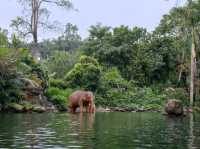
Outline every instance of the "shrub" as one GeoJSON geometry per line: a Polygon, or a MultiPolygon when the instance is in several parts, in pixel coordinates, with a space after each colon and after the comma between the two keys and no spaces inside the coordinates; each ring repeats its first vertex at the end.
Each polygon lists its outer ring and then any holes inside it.
{"type": "Polygon", "coordinates": [[[51,78],[49,81],[51,87],[56,87],[62,89],[68,88],[67,87],[66,82],[64,80],[60,79],[55,79],[51,78]]]}
{"type": "Polygon", "coordinates": [[[14,49],[0,48],[0,99],[0,103],[4,104],[7,102],[18,102],[22,100],[22,95],[26,87],[25,83],[21,80],[31,80],[37,83],[38,84],[44,89],[47,87],[48,77],[46,72],[41,68],[40,64],[36,63],[31,55],[27,49],[14,49]]]}
{"type": "Polygon", "coordinates": [[[72,90],[70,89],[63,90],[55,87],[51,87],[49,88],[48,88],[45,94],[50,102],[51,102],[55,105],[56,105],[57,108],[62,111],[67,109],[68,98],[69,96],[72,92],[72,90]]]}
{"type": "Polygon", "coordinates": [[[17,62],[18,58],[16,54],[16,51],[11,49],[4,48],[0,48],[0,103],[4,104],[5,103],[11,101],[18,101],[20,98],[19,88],[15,83],[15,82],[17,78],[17,71],[16,66],[17,68],[17,62]]]}
{"type": "Polygon", "coordinates": [[[166,98],[167,97],[163,94],[157,94],[157,92],[152,90],[151,88],[147,88],[143,87],[145,88],[136,88],[134,92],[135,92],[134,97],[133,95],[133,99],[136,101],[134,102],[142,106],[155,104],[159,105],[163,105],[164,102],[166,98]]]}
{"type": "Polygon", "coordinates": [[[54,74],[55,78],[63,78],[66,74],[67,73],[72,69],[75,63],[77,63],[78,59],[79,55],[80,57],[80,52],[76,50],[76,51],[69,53],[70,52],[60,51],[54,51],[52,55],[46,60],[43,63],[44,66],[47,67],[48,70],[50,74],[54,74]]]}
{"type": "Polygon", "coordinates": [[[161,109],[166,98],[167,97],[163,94],[157,94],[158,92],[149,88],[141,88],[135,87],[132,83],[125,80],[118,74],[117,76],[116,69],[112,69],[105,73],[101,80],[103,84],[101,84],[101,90],[98,90],[95,101],[97,105],[112,107],[120,107],[127,108],[133,110],[161,110],[161,109]],[[113,85],[113,83],[115,84],[116,83],[118,85],[113,85]],[[111,74],[115,74],[116,75],[111,75],[111,74]],[[111,81],[112,83],[109,82],[111,81]],[[103,90],[104,92],[101,91],[103,90]]]}
{"type": "Polygon", "coordinates": [[[101,75],[99,89],[102,90],[108,90],[112,88],[116,88],[120,90],[128,90],[126,89],[131,88],[131,83],[126,80],[123,78],[122,77],[119,72],[117,68],[113,67],[115,68],[112,68],[107,70],[101,75]]]}
{"type": "Polygon", "coordinates": [[[0,48],[3,47],[7,47],[8,45],[8,35],[7,37],[8,33],[7,30],[0,28],[0,48]]]}
{"type": "Polygon", "coordinates": [[[97,105],[110,106],[116,106],[123,102],[124,99],[125,101],[128,97],[127,93],[132,87],[131,83],[124,79],[120,74],[117,68],[111,68],[102,73],[102,75],[100,79],[100,81],[97,92],[97,96],[95,101],[97,105]]]}
{"type": "Polygon", "coordinates": [[[85,89],[95,91],[99,83],[100,73],[101,75],[101,69],[98,63],[94,58],[86,56],[81,56],[80,60],[79,61],[70,72],[66,75],[65,79],[70,87],[75,88],[79,87],[85,89]]]}

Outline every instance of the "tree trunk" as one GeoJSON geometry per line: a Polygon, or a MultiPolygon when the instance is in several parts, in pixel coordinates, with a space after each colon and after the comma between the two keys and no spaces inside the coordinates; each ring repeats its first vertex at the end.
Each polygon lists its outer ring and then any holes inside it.
{"type": "Polygon", "coordinates": [[[191,71],[190,86],[190,106],[192,109],[194,102],[194,83],[195,79],[196,65],[196,57],[195,46],[194,33],[194,29],[192,32],[192,39],[191,54],[191,71]]]}
{"type": "Polygon", "coordinates": [[[36,60],[40,60],[41,55],[39,51],[38,42],[38,28],[39,12],[39,1],[37,0],[32,0],[32,9],[31,24],[31,31],[33,39],[33,44],[31,48],[31,52],[33,56],[36,60]]]}
{"type": "Polygon", "coordinates": [[[31,23],[31,27],[33,39],[34,44],[37,44],[38,42],[38,37],[37,39],[38,35],[37,33],[38,31],[38,17],[39,5],[38,0],[32,0],[32,10],[31,23]]]}
{"type": "Polygon", "coordinates": [[[181,81],[183,70],[183,65],[185,57],[185,53],[183,49],[183,51],[181,61],[180,71],[179,74],[178,80],[179,84],[181,81]]]}

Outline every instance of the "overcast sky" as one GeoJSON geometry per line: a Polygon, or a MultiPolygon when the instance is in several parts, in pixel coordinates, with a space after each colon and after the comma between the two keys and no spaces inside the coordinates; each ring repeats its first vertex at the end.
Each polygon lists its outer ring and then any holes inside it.
{"type": "MultiPolygon", "coordinates": [[[[62,9],[57,9],[53,7],[50,7],[51,11],[51,20],[57,20],[63,24],[63,25],[69,22],[78,26],[80,35],[84,38],[88,36],[88,29],[90,26],[100,22],[104,25],[113,27],[121,25],[127,25],[131,27],[135,26],[144,27],[151,31],[158,25],[160,20],[164,14],[168,13],[171,8],[176,6],[178,1],[179,5],[184,2],[184,0],[72,0],[74,7],[79,11],[66,11],[62,9]]],[[[9,27],[11,20],[17,16],[22,14],[22,7],[14,0],[1,0],[0,7],[0,27],[7,29],[11,32],[13,31],[9,27]]],[[[40,40],[46,38],[51,38],[55,37],[60,33],[53,33],[47,32],[43,33],[39,32],[40,40]]]]}

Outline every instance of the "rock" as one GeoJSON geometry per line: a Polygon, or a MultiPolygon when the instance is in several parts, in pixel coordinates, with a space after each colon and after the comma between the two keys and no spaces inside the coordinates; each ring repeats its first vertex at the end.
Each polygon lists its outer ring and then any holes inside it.
{"type": "Polygon", "coordinates": [[[9,103],[7,106],[7,110],[8,110],[11,111],[9,110],[16,112],[20,112],[18,113],[24,112],[24,107],[22,105],[15,103],[9,103]]]}
{"type": "Polygon", "coordinates": [[[50,105],[46,107],[46,111],[53,112],[57,112],[58,111],[54,105],[50,105]]]}
{"type": "Polygon", "coordinates": [[[32,112],[33,110],[33,112],[42,113],[46,111],[46,109],[44,107],[40,106],[33,106],[32,112]]]}
{"type": "Polygon", "coordinates": [[[116,107],[112,109],[114,110],[113,111],[121,112],[125,112],[128,111],[124,108],[116,107]]]}
{"type": "Polygon", "coordinates": [[[24,111],[27,112],[31,112],[33,108],[33,105],[32,104],[27,102],[23,102],[22,104],[24,108],[24,111]]]}
{"type": "Polygon", "coordinates": [[[181,101],[179,100],[174,99],[170,99],[170,101],[169,99],[165,105],[165,112],[169,115],[174,115],[178,116],[179,115],[183,115],[184,114],[183,105],[181,101]]]}
{"type": "Polygon", "coordinates": [[[96,112],[110,112],[112,110],[109,108],[97,107],[96,110],[96,112]]]}

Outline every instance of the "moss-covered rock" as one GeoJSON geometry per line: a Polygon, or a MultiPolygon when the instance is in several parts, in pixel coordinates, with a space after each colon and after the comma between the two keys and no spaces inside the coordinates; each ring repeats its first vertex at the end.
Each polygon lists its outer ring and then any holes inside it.
{"type": "Polygon", "coordinates": [[[33,106],[32,112],[33,111],[34,112],[41,113],[46,112],[46,111],[45,107],[39,106],[33,106]]]}
{"type": "Polygon", "coordinates": [[[8,103],[6,106],[6,110],[10,111],[19,112],[19,113],[24,112],[24,107],[22,105],[15,103],[8,103]]]}
{"type": "Polygon", "coordinates": [[[28,102],[26,102],[22,103],[22,104],[24,108],[24,112],[29,112],[33,110],[33,105],[32,104],[28,102]]]}

